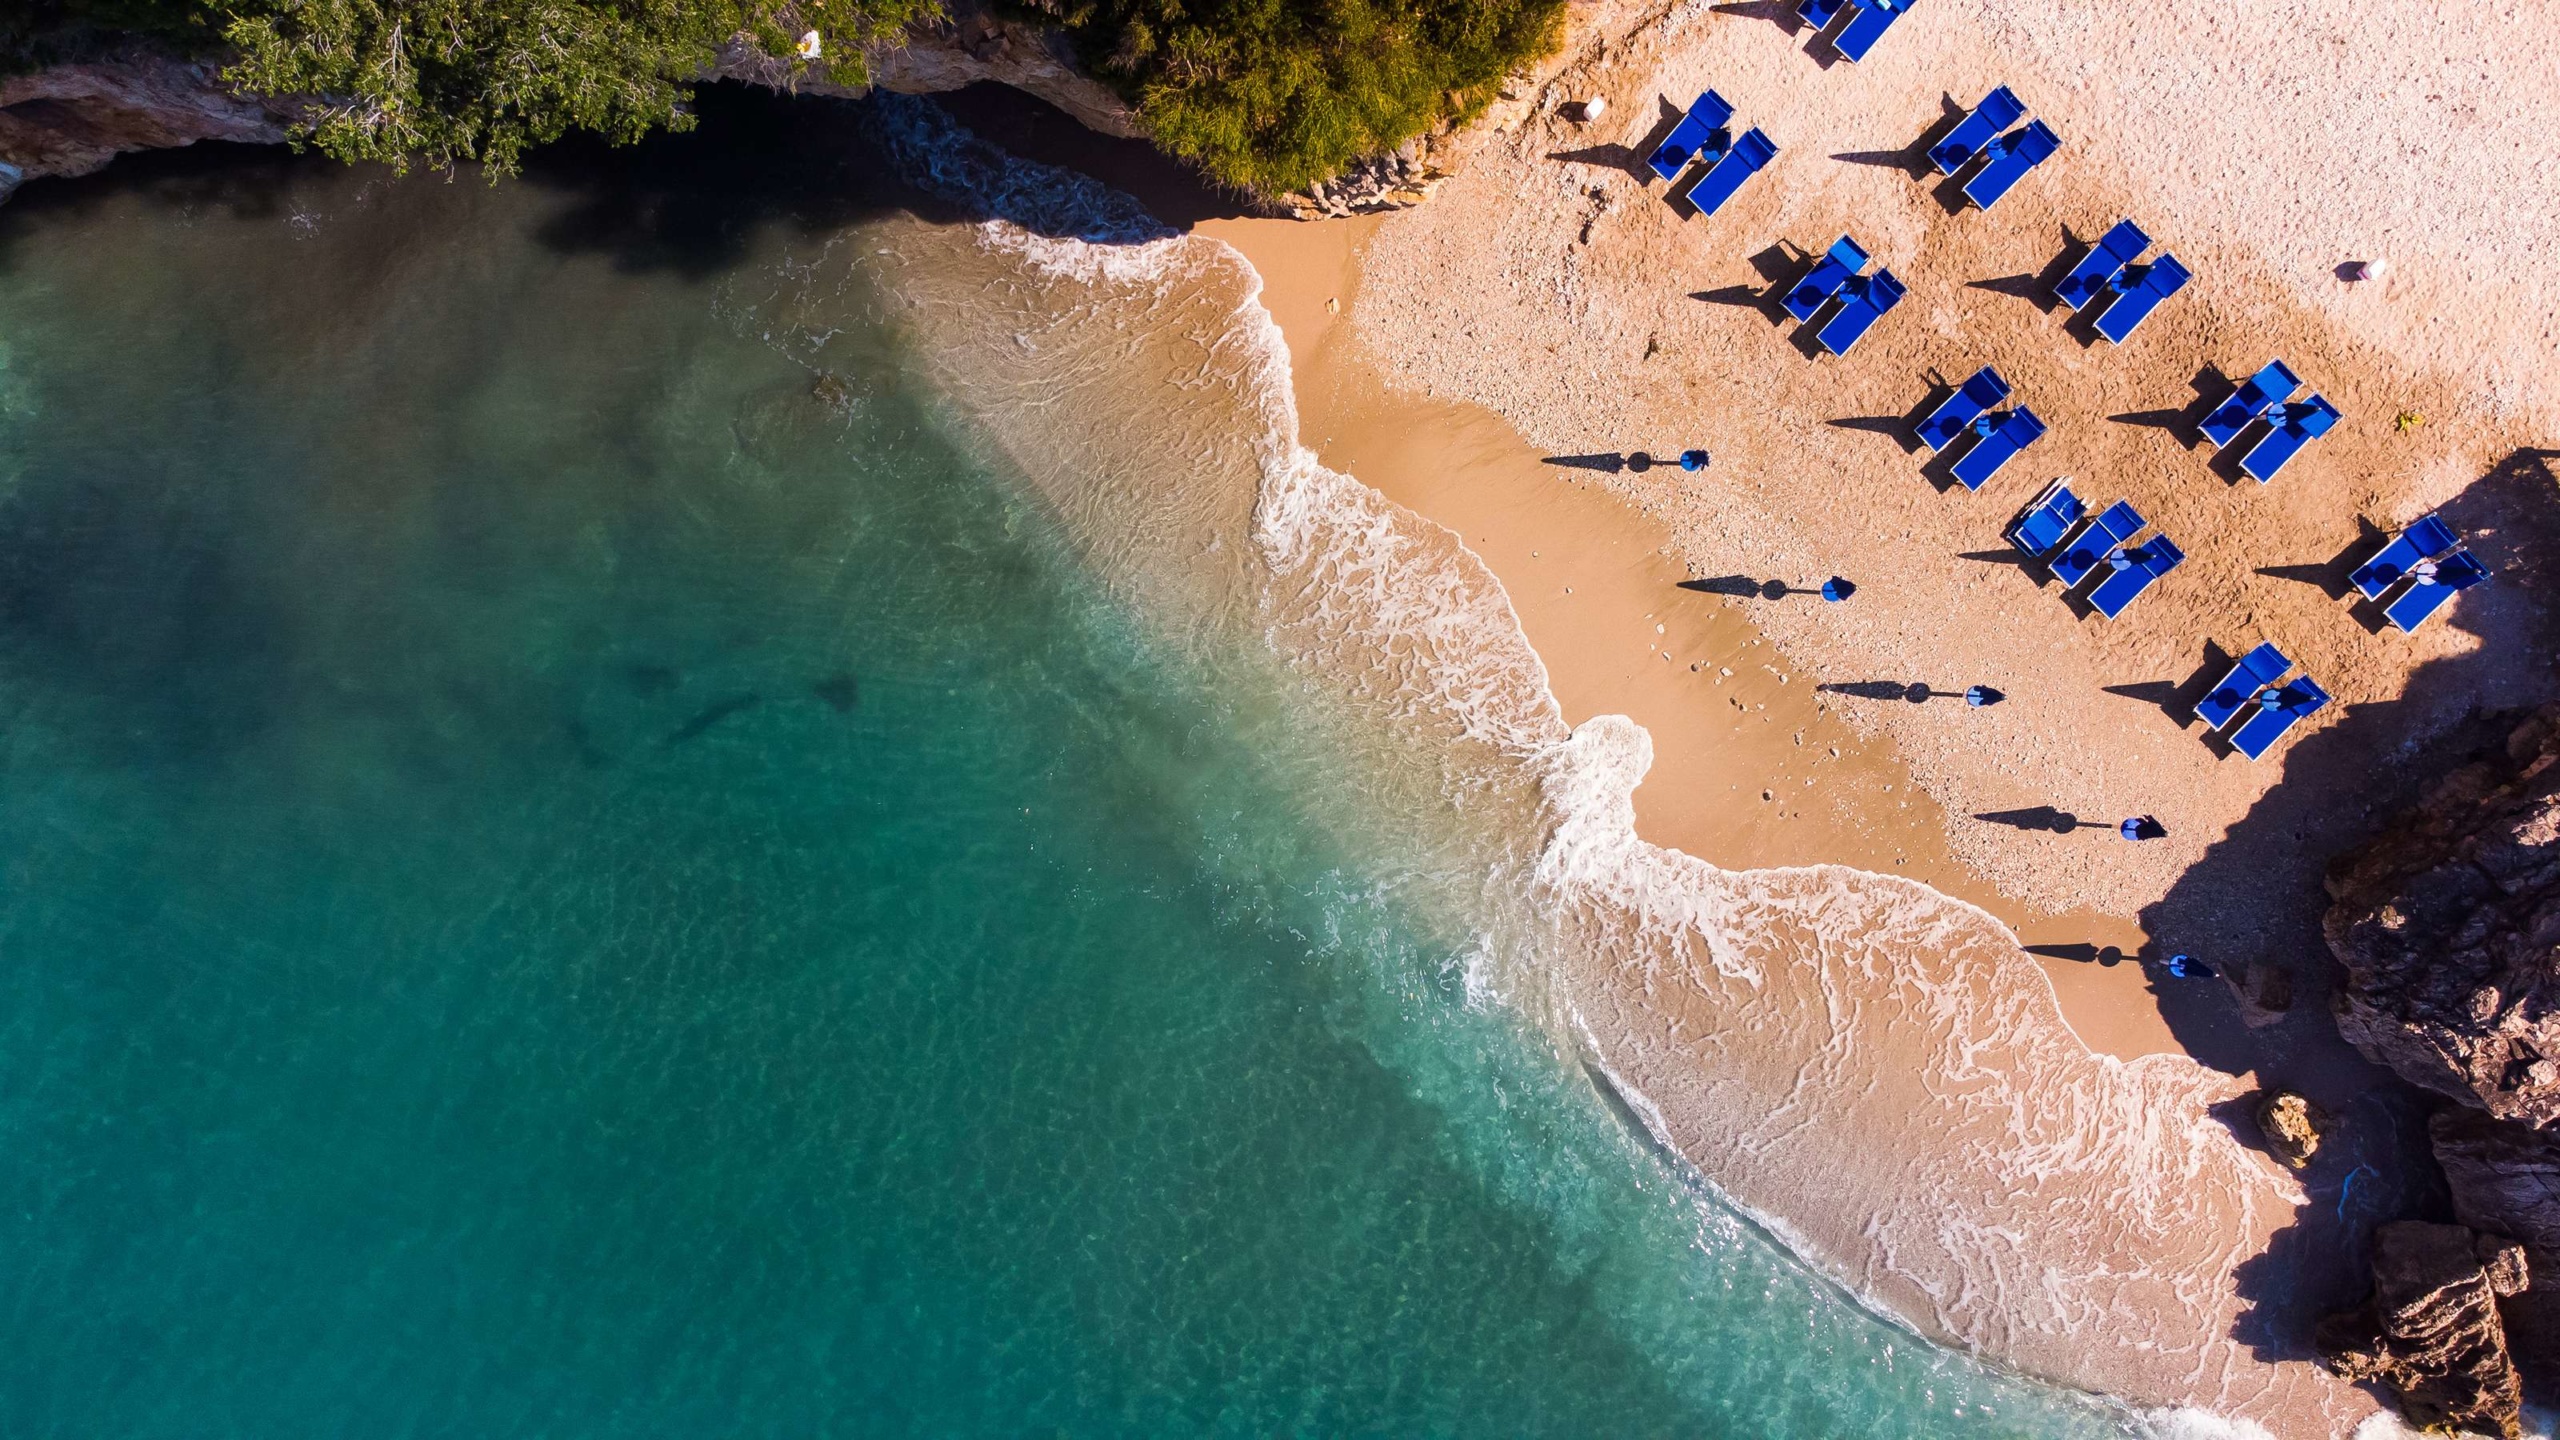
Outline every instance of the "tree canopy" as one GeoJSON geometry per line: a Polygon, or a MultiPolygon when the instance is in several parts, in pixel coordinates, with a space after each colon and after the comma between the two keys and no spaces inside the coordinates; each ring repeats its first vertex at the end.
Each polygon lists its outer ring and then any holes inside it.
{"type": "MultiPolygon", "coordinates": [[[[321,97],[303,139],[337,158],[442,167],[470,161],[511,172],[526,148],[581,129],[624,143],[660,128],[687,128],[686,94],[733,42],[789,58],[803,31],[818,30],[832,79],[859,81],[863,43],[937,11],[939,0],[19,0],[0,8],[0,68],[41,64],[129,35],[224,59],[226,80],[251,93],[321,97]]],[[[1227,183],[1272,190],[1298,187],[1483,105],[1508,69],[1553,43],[1564,0],[1008,0],[1017,13],[1063,27],[1094,74],[1130,97],[1158,143],[1227,183]]]]}
{"type": "Polygon", "coordinates": [[[1354,159],[1394,148],[1446,119],[1472,115],[1491,99],[1507,71],[1553,47],[1562,23],[1564,0],[1032,0],[1074,38],[1087,68],[1134,99],[1142,119],[1161,145],[1230,183],[1271,190],[1293,189],[1334,174],[1354,159]]]}

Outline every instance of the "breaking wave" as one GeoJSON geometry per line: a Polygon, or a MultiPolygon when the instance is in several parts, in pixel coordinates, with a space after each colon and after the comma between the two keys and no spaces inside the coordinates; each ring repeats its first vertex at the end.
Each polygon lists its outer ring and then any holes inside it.
{"type": "Polygon", "coordinates": [[[907,180],[982,216],[963,252],[922,221],[784,269],[773,293],[747,304],[774,342],[820,368],[825,309],[858,292],[898,307],[941,387],[1060,515],[1099,571],[1163,634],[1206,654],[1244,647],[1285,667],[1369,757],[1353,788],[1396,883],[1477,933],[1466,989],[1511,1003],[1602,1076],[1647,1130],[1717,1192],[1866,1304],[1934,1339],[2040,1376],[2162,1409],[2128,1413],[2127,1430],[2148,1435],[2339,1434],[2372,1407],[2304,1363],[2254,1355],[2233,1277],[2306,1202],[2301,1189],[2243,1151],[2206,1110],[2235,1087],[2178,1056],[2126,1062],[2090,1052],[2066,1026],[2048,981],[1994,917],[1916,882],[1834,866],[1730,872],[1638,836],[1631,794],[1652,762],[1650,737],[1623,716],[1568,727],[1498,578],[1452,534],[1322,463],[1300,442],[1286,350],[1250,265],[1218,240],[1170,233],[1124,197],[1078,175],[1005,157],[923,102],[883,97],[886,150],[907,180]]]}

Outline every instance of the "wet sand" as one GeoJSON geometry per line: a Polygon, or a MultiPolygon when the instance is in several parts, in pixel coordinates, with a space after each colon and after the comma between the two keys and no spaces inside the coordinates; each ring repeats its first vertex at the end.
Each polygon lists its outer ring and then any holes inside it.
{"type": "MultiPolygon", "coordinates": [[[[1639,835],[1730,870],[1836,863],[1915,879],[1995,913],[2027,944],[2112,946],[2129,958],[2144,942],[2134,921],[2086,910],[2052,914],[2006,896],[1950,853],[1943,808],[1914,782],[1891,737],[1861,733],[1838,716],[1816,679],[1778,650],[1739,599],[1692,589],[1668,528],[1590,479],[1593,472],[1550,463],[1497,416],[1477,406],[1395,395],[1338,322],[1357,302],[1359,250],[1379,221],[1367,218],[1336,223],[1220,219],[1199,227],[1243,251],[1264,279],[1263,299],[1290,346],[1303,441],[1324,461],[1454,532],[1502,579],[1569,723],[1623,713],[1651,733],[1655,765],[1635,794],[1639,835]]],[[[2039,957],[2073,1030],[2094,1049],[2123,1058],[2180,1051],[2138,965],[2039,957]]],[[[2069,837],[2101,864],[2123,840],[2095,827],[2069,837]]],[[[1951,724],[1979,718],[1949,691],[1924,703],[1951,724]]]]}

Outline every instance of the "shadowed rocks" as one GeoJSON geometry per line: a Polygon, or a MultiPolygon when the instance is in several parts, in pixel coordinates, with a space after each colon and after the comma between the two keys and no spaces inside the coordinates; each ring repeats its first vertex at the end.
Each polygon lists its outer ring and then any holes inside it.
{"type": "Polygon", "coordinates": [[[2392,1389],[2408,1418],[2422,1427],[2479,1430],[2513,1440],[2520,1432],[2522,1385],[2509,1353],[2499,1309],[2501,1297],[2523,1293],[2528,1277],[2525,1253],[2516,1244],[2454,1225],[2405,1220],[2378,1228],[2374,1246],[2375,1293],[2363,1307],[2330,1317],[2320,1328],[2318,1346],[2332,1369],[2351,1380],[2379,1383],[2392,1389]]]}

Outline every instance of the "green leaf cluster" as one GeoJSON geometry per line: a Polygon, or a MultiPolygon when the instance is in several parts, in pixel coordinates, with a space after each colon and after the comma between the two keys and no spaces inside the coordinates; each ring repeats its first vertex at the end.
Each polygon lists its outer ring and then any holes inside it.
{"type": "MultiPolygon", "coordinates": [[[[128,30],[229,52],[225,80],[250,93],[308,98],[303,139],[337,158],[435,166],[481,161],[496,175],[514,171],[526,149],[578,128],[626,143],[657,129],[688,129],[687,94],[730,46],[743,46],[764,57],[792,57],[800,34],[816,29],[832,78],[859,84],[864,40],[935,11],[935,0],[45,0],[56,22],[47,34],[128,30]]],[[[777,77],[802,73],[797,60],[770,66],[777,77]]]]}
{"type": "Polygon", "coordinates": [[[1132,98],[1158,143],[1230,184],[1272,191],[1295,189],[1333,174],[1360,157],[1392,149],[1445,120],[1473,115],[1494,97],[1505,74],[1556,45],[1563,22],[1564,0],[1029,0],[1040,17],[1066,26],[1088,68],[1132,98]]]}

